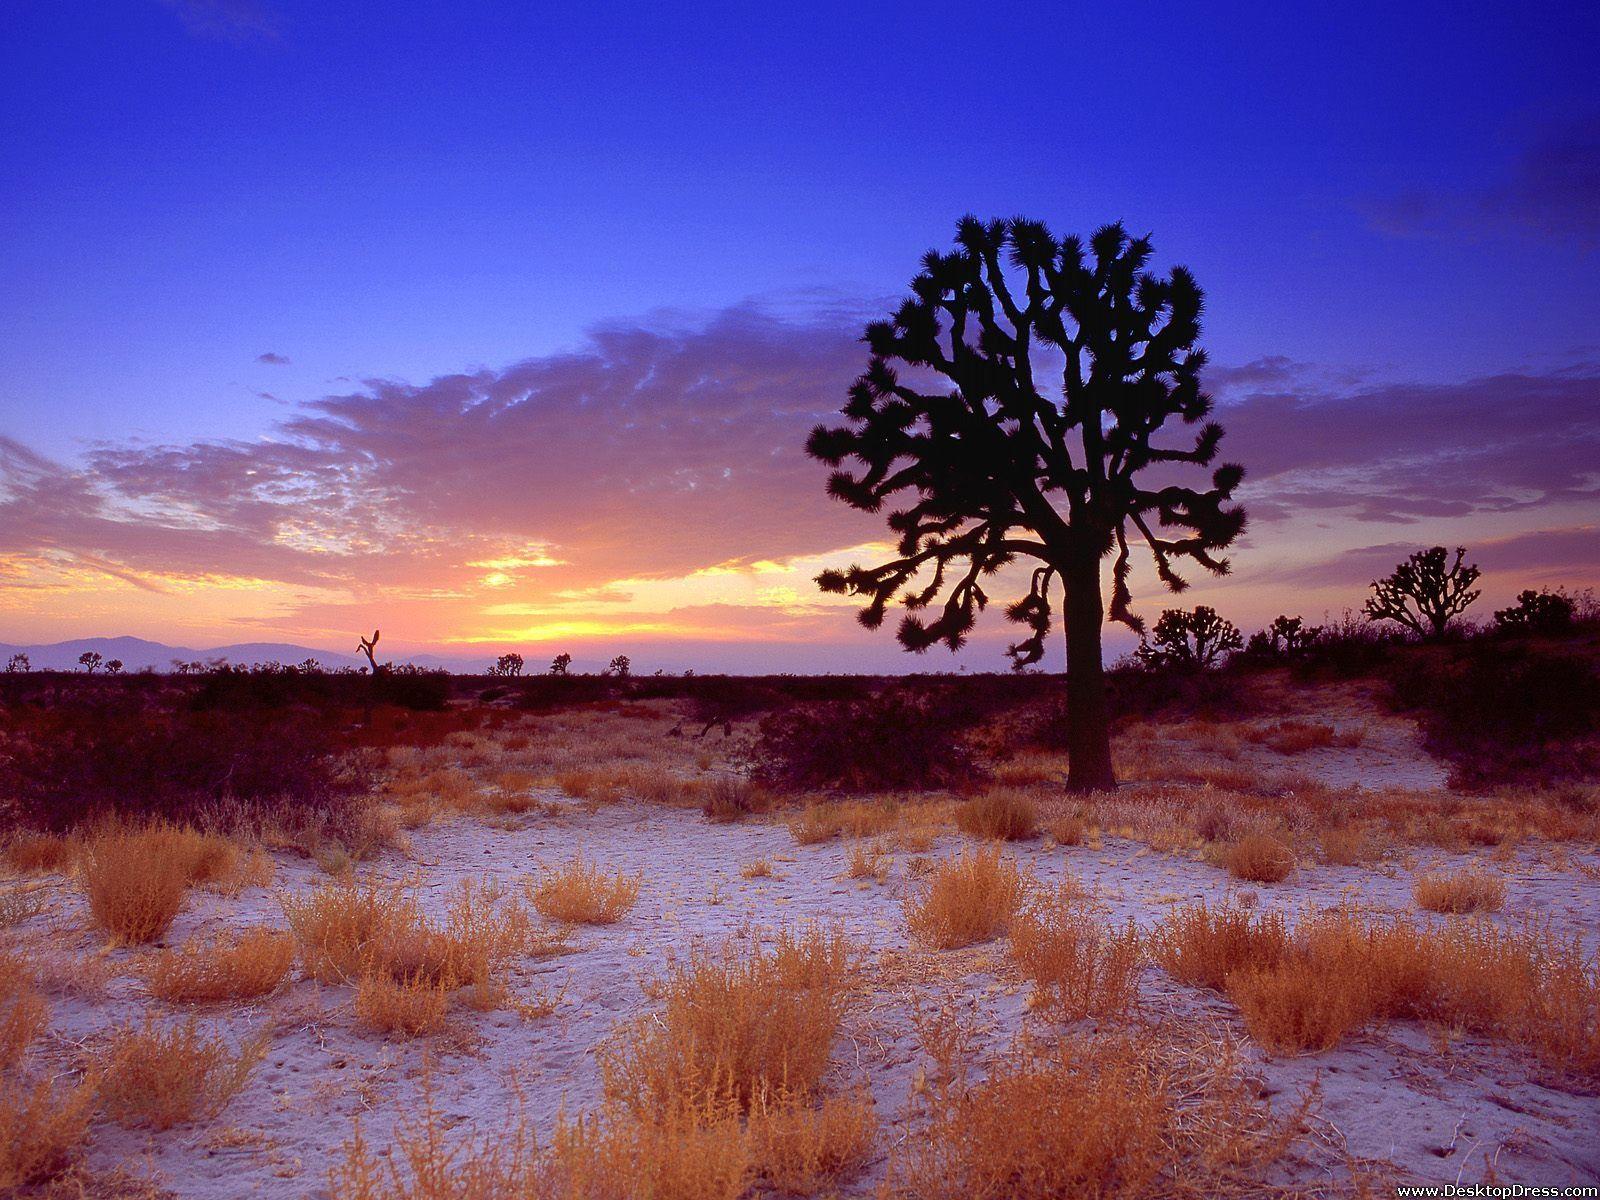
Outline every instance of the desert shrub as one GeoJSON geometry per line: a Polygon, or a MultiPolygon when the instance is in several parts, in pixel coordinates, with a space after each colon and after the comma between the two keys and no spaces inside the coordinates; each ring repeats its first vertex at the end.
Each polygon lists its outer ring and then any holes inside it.
{"type": "Polygon", "coordinates": [[[705,782],[702,811],[712,822],[723,823],[735,822],[750,814],[765,811],[769,805],[769,799],[762,788],[737,775],[719,775],[705,782]]]}
{"type": "Polygon", "coordinates": [[[0,1071],[12,1067],[19,1061],[29,1045],[42,1033],[48,1023],[49,1008],[37,991],[31,974],[16,954],[0,951],[0,1071]]]}
{"type": "Polygon", "coordinates": [[[751,757],[751,776],[759,782],[786,790],[839,789],[857,791],[965,787],[983,775],[963,737],[967,716],[958,707],[906,689],[893,689],[864,700],[822,705],[808,705],[764,717],[751,757]]]}
{"type": "Polygon", "coordinates": [[[1280,882],[1294,870],[1295,856],[1288,846],[1272,836],[1262,833],[1249,833],[1226,846],[1222,852],[1222,862],[1231,875],[1237,878],[1254,882],[1280,882]]]}
{"type": "Polygon", "coordinates": [[[1047,1044],[1021,1040],[974,1085],[960,1078],[927,1098],[928,1125],[904,1143],[892,1162],[888,1195],[925,1200],[965,1200],[976,1197],[1052,1200],[1057,1197],[1133,1198],[1173,1195],[1234,1195],[1254,1189],[1299,1133],[1299,1110],[1278,1121],[1227,1056],[1209,1060],[1127,1037],[1065,1037],[1047,1044]]]}
{"type": "Polygon", "coordinates": [[[1495,612],[1494,617],[1497,629],[1510,632],[1558,633],[1569,629],[1573,624],[1576,606],[1574,600],[1562,591],[1536,590],[1529,589],[1520,593],[1514,605],[1495,612]]]}
{"type": "Polygon", "coordinates": [[[892,861],[886,851],[880,846],[857,842],[851,846],[847,854],[846,867],[846,877],[854,879],[874,878],[881,883],[887,880],[892,861]]]}
{"type": "Polygon", "coordinates": [[[420,971],[414,975],[397,978],[390,973],[373,971],[363,974],[357,982],[354,1005],[356,1017],[364,1025],[379,1032],[415,1037],[437,1032],[446,1023],[451,994],[439,977],[420,971]]]}
{"type": "Polygon", "coordinates": [[[1062,1020],[1073,1021],[1091,1017],[1121,1017],[1136,1003],[1138,974],[1142,963],[1142,939],[1131,920],[1121,928],[1107,926],[1074,883],[1066,883],[1024,909],[1012,923],[1010,933],[1012,951],[1023,973],[1033,981],[1037,1000],[1062,1020]]]}
{"type": "Polygon", "coordinates": [[[1229,975],[1240,970],[1273,967],[1289,953],[1291,937],[1280,913],[1255,913],[1232,903],[1210,908],[1203,900],[1177,910],[1155,928],[1149,942],[1153,959],[1179,981],[1221,991],[1229,975]]]}
{"type": "Polygon", "coordinates": [[[748,1127],[751,1158],[758,1174],[772,1187],[781,1192],[810,1196],[867,1161],[878,1126],[869,1093],[864,1092],[827,1097],[815,1105],[784,1098],[761,1101],[751,1115],[748,1127]]]}
{"type": "Polygon", "coordinates": [[[257,926],[238,933],[216,936],[208,940],[193,939],[179,949],[163,949],[147,967],[147,982],[152,995],[173,1003],[204,1003],[253,998],[276,990],[294,963],[295,944],[292,936],[285,932],[257,926]]]}
{"type": "Polygon", "coordinates": [[[612,924],[622,919],[636,902],[641,884],[641,876],[605,872],[595,865],[585,862],[580,854],[557,870],[548,873],[530,888],[531,901],[540,914],[554,921],[582,924],[612,924]]]}
{"type": "MultiPolygon", "coordinates": [[[[748,1195],[756,1174],[748,1136],[736,1106],[724,1100],[691,1111],[675,1108],[644,1116],[612,1104],[604,1113],[558,1120],[542,1170],[533,1171],[552,1195],[590,1200],[737,1200],[748,1195]]],[[[414,1200],[417,1194],[408,1191],[394,1200],[414,1200]]],[[[523,1193],[491,1191],[486,1195],[519,1195],[523,1193]]]]}
{"type": "Polygon", "coordinates": [[[952,949],[995,938],[1007,931],[1027,897],[1032,880],[994,845],[968,851],[939,864],[932,877],[907,897],[905,908],[912,938],[936,949],[952,949]]]}
{"type": "Polygon", "coordinates": [[[89,1082],[66,1088],[47,1078],[30,1085],[9,1085],[0,1090],[0,1196],[22,1195],[28,1186],[42,1184],[66,1171],[86,1140],[95,1102],[95,1089],[89,1082]]]}
{"type": "Polygon", "coordinates": [[[451,693],[451,681],[448,672],[441,669],[420,668],[410,664],[400,664],[380,673],[373,679],[375,694],[379,702],[414,711],[441,711],[445,709],[451,693]]]}
{"type": "Polygon", "coordinates": [[[1453,873],[1425,872],[1417,876],[1413,884],[1413,895],[1419,907],[1428,911],[1459,914],[1483,911],[1498,911],[1503,905],[1506,893],[1504,881],[1499,877],[1477,869],[1470,868],[1453,873]]]}
{"type": "Polygon", "coordinates": [[[1269,967],[1248,968],[1229,974],[1226,983],[1227,994],[1237,1003],[1251,1037],[1267,1050],[1280,1053],[1318,1052],[1332,1048],[1371,1014],[1365,980],[1356,975],[1330,972],[1313,957],[1295,955],[1269,967]]]}
{"type": "Polygon", "coordinates": [[[1047,831],[1052,839],[1060,846],[1077,846],[1084,842],[1088,834],[1088,828],[1084,819],[1077,815],[1069,815],[1052,820],[1047,827],[1047,831]]]}
{"type": "Polygon", "coordinates": [[[365,786],[363,775],[337,753],[334,723],[297,711],[248,713],[159,709],[130,702],[108,703],[89,698],[20,714],[0,741],[0,795],[11,802],[16,819],[26,827],[62,832],[108,816],[199,821],[225,801],[236,808],[277,813],[285,807],[321,811],[335,824],[347,819],[356,794],[365,786]]]}
{"type": "Polygon", "coordinates": [[[238,1092],[268,1048],[265,1034],[247,1041],[235,1052],[219,1037],[202,1032],[193,1017],[183,1024],[162,1028],[148,1018],[142,1026],[124,1025],[115,1029],[96,1063],[101,1102],[109,1116],[123,1124],[144,1124],[159,1130],[216,1116],[238,1092]]]}
{"type": "Polygon", "coordinates": [[[1037,835],[1037,809],[1032,799],[1024,792],[1014,789],[993,789],[970,798],[957,807],[955,817],[958,827],[971,836],[995,840],[1018,841],[1029,839],[1037,835]]]}
{"type": "Polygon", "coordinates": [[[48,872],[65,873],[69,871],[76,859],[79,847],[76,841],[62,835],[24,831],[17,831],[6,840],[0,855],[8,866],[20,872],[48,872]]]}
{"type": "Polygon", "coordinates": [[[1391,692],[1400,708],[1417,713],[1428,749],[1452,764],[1452,781],[1463,786],[1582,777],[1600,771],[1600,673],[1591,660],[1563,644],[1480,638],[1461,645],[1432,648],[1397,661],[1390,673],[1391,692]]]}
{"type": "Polygon", "coordinates": [[[81,865],[81,880],[93,922],[119,943],[137,944],[153,941],[164,933],[181,909],[195,869],[194,854],[179,832],[168,827],[158,826],[140,830],[107,832],[94,836],[84,847],[81,865]]]}
{"type": "Polygon", "coordinates": [[[853,951],[841,933],[812,927],[797,933],[781,930],[770,947],[735,937],[716,949],[699,947],[683,961],[671,965],[658,990],[663,1000],[662,1012],[625,1023],[599,1056],[606,1097],[644,1118],[660,1112],[704,1110],[730,1098],[742,1111],[781,1094],[802,1102],[815,1094],[827,1065],[849,993],[853,951]]]}

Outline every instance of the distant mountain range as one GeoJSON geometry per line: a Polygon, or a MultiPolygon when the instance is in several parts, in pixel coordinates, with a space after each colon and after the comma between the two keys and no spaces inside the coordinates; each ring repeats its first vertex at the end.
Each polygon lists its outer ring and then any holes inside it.
{"type": "MultiPolygon", "coordinates": [[[[218,659],[245,665],[274,661],[291,665],[313,659],[325,669],[365,666],[365,657],[285,643],[245,643],[202,649],[168,645],[130,636],[86,638],[40,645],[15,645],[0,643],[0,670],[15,653],[27,654],[32,670],[77,670],[79,657],[86,652],[98,652],[104,660],[120,659],[127,673],[148,669],[160,672],[173,671],[175,661],[209,663],[218,659]]],[[[495,656],[488,653],[474,657],[432,655],[395,656],[395,661],[460,672],[482,672],[495,656]]]]}

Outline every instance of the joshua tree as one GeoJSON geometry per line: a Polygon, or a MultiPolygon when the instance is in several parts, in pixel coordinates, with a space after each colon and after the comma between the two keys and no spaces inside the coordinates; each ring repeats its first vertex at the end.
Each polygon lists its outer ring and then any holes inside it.
{"type": "Polygon", "coordinates": [[[1137,655],[1147,664],[1207,670],[1225,653],[1241,648],[1243,641],[1238,629],[1208,606],[1198,606],[1191,611],[1177,609],[1165,610],[1155,624],[1149,641],[1142,639],[1137,655]]]}
{"type": "Polygon", "coordinates": [[[887,522],[899,538],[895,557],[881,565],[825,572],[816,580],[824,591],[866,597],[860,620],[869,628],[880,626],[886,606],[905,588],[898,638],[907,650],[961,646],[989,598],[980,581],[1020,558],[1033,562],[1027,592],[1006,611],[1030,633],[1008,651],[1018,669],[1041,660],[1053,618],[1053,591],[1064,593],[1071,790],[1114,788],[1100,634],[1106,617],[1143,629],[1131,609],[1130,540],[1144,539],[1163,583],[1174,592],[1187,586],[1177,567],[1187,558],[1220,575],[1229,565],[1219,555],[1245,527],[1244,511],[1229,503],[1244,470],[1223,464],[1197,489],[1179,483],[1179,467],[1211,465],[1223,434],[1199,381],[1205,356],[1197,347],[1202,294],[1188,270],[1176,266],[1165,278],[1147,273],[1151,244],[1113,224],[1096,232],[1086,248],[1076,236],[1057,240],[1039,221],[985,221],[962,219],[952,253],[929,252],[908,298],[891,317],[866,329],[870,360],[843,409],[847,425],[814,429],[807,450],[834,469],[827,490],[867,513],[898,502],[887,522]],[[1152,444],[1170,417],[1200,428],[1182,449],[1152,444]],[[1101,562],[1115,551],[1109,612],[1102,600],[1101,562]],[[919,615],[943,593],[945,601],[931,620],[919,615]],[[837,469],[850,458],[859,470],[837,469]]]}
{"type": "Polygon", "coordinates": [[[603,674],[626,678],[631,675],[631,659],[626,655],[618,655],[612,659],[603,674]]]}
{"type": "Polygon", "coordinates": [[[569,669],[572,661],[572,655],[563,652],[553,658],[549,671],[550,675],[565,676],[569,673],[569,669]]]}
{"type": "Polygon", "coordinates": [[[31,660],[26,653],[20,652],[11,655],[7,662],[6,673],[28,673],[31,669],[31,660]]]}
{"type": "Polygon", "coordinates": [[[495,663],[489,670],[489,674],[495,676],[519,676],[524,666],[524,658],[518,653],[513,652],[499,656],[495,663]]]}
{"type": "Polygon", "coordinates": [[[1322,636],[1323,627],[1305,626],[1302,618],[1280,615],[1266,628],[1251,635],[1248,648],[1251,653],[1267,657],[1293,657],[1305,651],[1322,636]]]}
{"type": "Polygon", "coordinates": [[[381,636],[381,630],[376,630],[370,639],[363,637],[359,638],[358,650],[364,653],[368,659],[373,675],[377,675],[383,669],[375,661],[375,648],[381,636]]]}
{"type": "Polygon", "coordinates": [[[1420,637],[1438,638],[1444,634],[1450,620],[1464,611],[1481,593],[1472,587],[1481,574],[1476,565],[1463,565],[1464,548],[1457,547],[1453,562],[1449,562],[1446,547],[1436,546],[1413,554],[1387,577],[1372,583],[1374,595],[1365,602],[1364,611],[1371,621],[1389,620],[1396,622],[1420,637]]]}
{"type": "Polygon", "coordinates": [[[103,659],[99,652],[87,651],[79,656],[78,662],[88,673],[92,674],[102,665],[103,659]]]}
{"type": "Polygon", "coordinates": [[[121,659],[111,659],[104,664],[108,674],[117,675],[123,671],[124,665],[121,659]]]}
{"type": "Polygon", "coordinates": [[[1536,591],[1529,589],[1520,593],[1514,606],[1496,611],[1494,618],[1498,627],[1509,630],[1524,630],[1544,632],[1558,632],[1571,626],[1576,608],[1574,601],[1563,591],[1536,591]]]}

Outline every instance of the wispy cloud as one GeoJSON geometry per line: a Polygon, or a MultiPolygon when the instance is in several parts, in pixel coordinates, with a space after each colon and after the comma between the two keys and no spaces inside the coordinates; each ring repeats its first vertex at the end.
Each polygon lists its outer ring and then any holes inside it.
{"type": "Polygon", "coordinates": [[[255,361],[260,364],[273,365],[289,365],[291,361],[287,356],[276,352],[268,351],[258,355],[255,361]]]}

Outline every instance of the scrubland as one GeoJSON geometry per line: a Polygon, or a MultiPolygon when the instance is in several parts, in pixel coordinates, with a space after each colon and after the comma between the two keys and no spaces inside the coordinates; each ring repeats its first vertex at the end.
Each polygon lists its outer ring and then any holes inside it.
{"type": "MultiPolygon", "coordinates": [[[[1380,1195],[1397,1182],[1591,1183],[1600,1178],[1599,788],[1581,771],[1484,783],[1477,751],[1469,781],[1420,718],[1362,672],[1305,678],[1281,667],[1164,696],[1125,695],[1113,745],[1124,786],[1112,795],[1067,797],[1046,679],[946,705],[933,687],[880,700],[869,683],[814,695],[676,694],[643,680],[552,701],[549,687],[479,686],[422,712],[389,704],[339,714],[328,763],[292,762],[310,791],[119,804],[115,788],[71,821],[14,820],[0,861],[0,1195],[417,1198],[1380,1195]]],[[[239,720],[270,729],[272,714],[248,709],[239,720]]]]}

